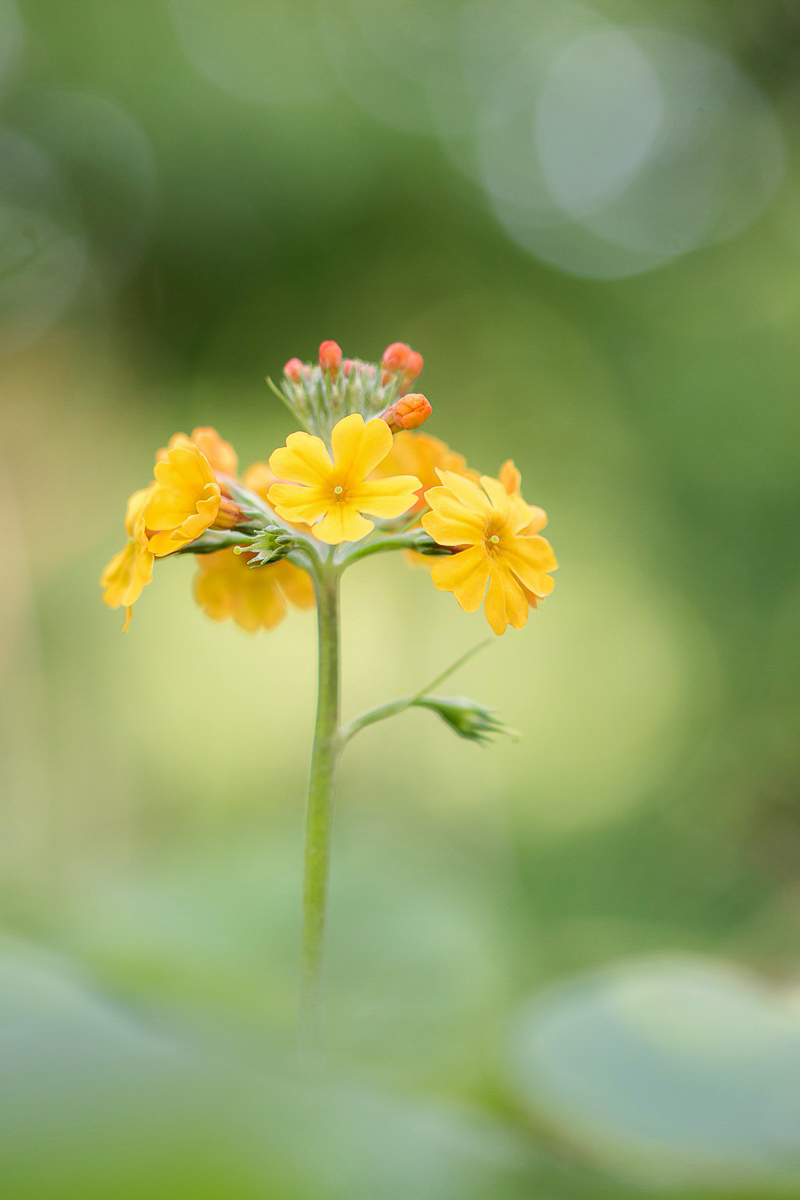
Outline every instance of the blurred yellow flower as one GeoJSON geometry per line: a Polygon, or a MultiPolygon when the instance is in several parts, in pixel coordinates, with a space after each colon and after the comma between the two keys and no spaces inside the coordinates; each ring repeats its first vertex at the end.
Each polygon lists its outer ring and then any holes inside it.
{"type": "Polygon", "coordinates": [[[459,474],[438,469],[441,486],[430,489],[425,495],[431,511],[422,517],[422,527],[440,545],[458,548],[452,556],[436,559],[432,569],[432,579],[438,589],[453,592],[464,611],[475,612],[485,600],[485,615],[494,633],[503,634],[509,624],[518,629],[525,626],[528,615],[528,591],[535,597],[544,597],[553,590],[554,582],[548,573],[556,569],[557,561],[547,540],[534,534],[546,524],[545,512],[525,504],[518,492],[510,494],[499,480],[481,475],[479,486],[459,474]]]}
{"type": "Polygon", "coordinates": [[[100,583],[104,589],[103,600],[111,608],[126,607],[124,631],[128,631],[132,617],[133,605],[152,578],[154,556],[148,545],[148,539],[143,514],[155,485],[132,494],[128,502],[125,523],[129,539],[125,549],[114,556],[102,573],[100,583]]]}
{"type": "Polygon", "coordinates": [[[242,481],[245,487],[254,492],[267,502],[270,488],[279,481],[266,463],[262,462],[256,462],[250,466],[244,475],[242,481]]]}
{"type": "Polygon", "coordinates": [[[412,511],[416,512],[427,506],[423,495],[428,489],[439,485],[436,468],[457,473],[478,480],[478,473],[469,469],[463,456],[453,451],[443,442],[436,438],[426,434],[407,432],[400,432],[395,434],[391,451],[374,472],[375,478],[382,478],[393,473],[402,472],[417,476],[421,482],[412,511]]]}
{"type": "Polygon", "coordinates": [[[289,522],[305,522],[312,525],[315,538],[332,545],[359,540],[372,531],[375,525],[362,514],[386,518],[399,517],[413,505],[420,480],[411,474],[370,481],[366,478],[388,455],[392,447],[392,434],[385,422],[377,418],[365,423],[361,414],[351,414],[337,423],[332,432],[333,462],[321,438],[302,432],[290,434],[285,447],[277,450],[270,456],[269,467],[279,479],[289,481],[273,484],[267,497],[278,515],[289,522]]]}
{"type": "Polygon", "coordinates": [[[196,601],[206,614],[214,620],[232,619],[238,626],[248,632],[274,628],[286,615],[288,602],[301,609],[314,605],[314,592],[311,580],[306,572],[285,560],[252,569],[247,564],[249,556],[245,554],[238,555],[230,548],[213,553],[197,557],[198,571],[194,578],[193,589],[196,601]]]}
{"type": "Polygon", "coordinates": [[[167,450],[165,459],[155,466],[156,484],[151,493],[143,514],[149,537],[149,549],[158,557],[172,553],[193,541],[216,522],[217,527],[233,527],[236,522],[227,513],[227,507],[235,507],[226,502],[223,520],[219,521],[222,500],[220,486],[208,461],[193,443],[180,442],[167,450]]]}
{"type": "Polygon", "coordinates": [[[214,427],[196,427],[190,437],[182,433],[177,433],[171,437],[167,446],[157,452],[157,462],[167,461],[169,451],[176,447],[194,445],[204,456],[215,473],[229,476],[235,478],[238,470],[238,457],[232,445],[222,439],[214,427]]]}

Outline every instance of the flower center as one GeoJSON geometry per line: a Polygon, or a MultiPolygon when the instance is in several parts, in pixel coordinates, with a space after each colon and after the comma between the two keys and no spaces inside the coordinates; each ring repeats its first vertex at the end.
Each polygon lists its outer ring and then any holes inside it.
{"type": "Polygon", "coordinates": [[[343,492],[343,487],[340,485],[336,485],[333,490],[335,495],[340,496],[343,492]]]}
{"type": "Polygon", "coordinates": [[[495,544],[499,544],[500,539],[498,535],[494,534],[489,539],[491,543],[495,544]]]}

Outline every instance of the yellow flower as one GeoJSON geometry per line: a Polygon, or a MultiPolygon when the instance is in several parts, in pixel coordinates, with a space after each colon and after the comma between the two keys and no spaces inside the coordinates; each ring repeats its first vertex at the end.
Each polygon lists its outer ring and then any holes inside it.
{"type": "Polygon", "coordinates": [[[238,457],[232,445],[222,439],[214,427],[196,427],[190,437],[180,432],[172,436],[167,446],[157,452],[157,463],[166,461],[170,450],[178,446],[195,445],[204,456],[215,473],[229,476],[235,478],[238,470],[238,457]]]}
{"type": "Polygon", "coordinates": [[[248,632],[274,628],[287,614],[287,600],[300,609],[314,605],[313,585],[307,573],[285,560],[252,569],[247,564],[248,555],[236,555],[231,548],[213,553],[196,557],[199,569],[194,578],[193,589],[196,602],[210,618],[217,620],[232,619],[241,628],[248,632]]]}
{"type": "Polygon", "coordinates": [[[430,435],[408,432],[400,432],[395,434],[390,452],[374,473],[376,477],[381,478],[398,471],[416,475],[421,482],[412,511],[416,512],[427,506],[423,495],[427,489],[438,485],[437,468],[457,473],[478,480],[478,473],[468,469],[463,456],[451,450],[445,443],[430,435]]]}
{"type": "Polygon", "coordinates": [[[395,518],[406,512],[415,502],[414,492],[420,487],[420,480],[411,474],[370,481],[366,478],[388,455],[392,447],[392,434],[385,422],[377,418],[365,423],[361,414],[351,414],[337,423],[332,432],[333,462],[321,438],[302,432],[290,434],[285,447],[274,451],[269,460],[270,468],[279,479],[289,481],[275,484],[269,490],[269,502],[281,518],[290,522],[312,524],[315,538],[332,545],[359,540],[372,531],[374,523],[364,517],[364,513],[383,518],[395,518]]]}
{"type": "MultiPolygon", "coordinates": [[[[167,450],[165,459],[155,466],[156,484],[145,507],[144,518],[149,535],[149,549],[158,557],[174,552],[197,538],[212,525],[222,525],[218,520],[222,503],[220,486],[208,461],[193,443],[180,442],[167,450]]],[[[235,522],[227,521],[221,527],[232,527],[235,522]]]]}
{"type": "Polygon", "coordinates": [[[432,569],[432,579],[438,589],[453,592],[464,611],[474,612],[485,602],[485,616],[495,633],[502,634],[509,624],[518,629],[526,625],[528,614],[527,591],[535,597],[544,597],[553,590],[554,582],[548,573],[556,569],[557,563],[549,542],[536,534],[546,522],[544,511],[527,505],[518,493],[510,494],[499,480],[481,475],[481,487],[456,473],[438,470],[442,486],[427,491],[426,498],[432,510],[422,517],[423,528],[440,545],[460,548],[452,556],[436,559],[432,569]]]}
{"type": "Polygon", "coordinates": [[[154,556],[148,545],[148,539],[143,514],[155,485],[150,487],[136,492],[129,498],[126,514],[126,528],[129,540],[124,550],[114,556],[102,573],[100,583],[104,590],[103,600],[111,608],[126,607],[124,631],[128,631],[132,617],[133,605],[152,578],[154,556]]]}

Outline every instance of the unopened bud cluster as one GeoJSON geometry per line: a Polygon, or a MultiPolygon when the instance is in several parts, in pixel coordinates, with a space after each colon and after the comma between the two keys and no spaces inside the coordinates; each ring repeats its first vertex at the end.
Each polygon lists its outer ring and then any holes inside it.
{"type": "Polygon", "coordinates": [[[275,524],[270,524],[257,533],[241,541],[234,549],[234,554],[246,554],[248,567],[255,568],[277,562],[286,557],[297,544],[297,539],[283,528],[275,524]]]}
{"type": "Polygon", "coordinates": [[[310,432],[328,441],[334,425],[349,414],[358,413],[366,420],[380,415],[394,431],[417,429],[430,415],[431,408],[424,395],[409,392],[411,385],[424,369],[423,357],[404,343],[396,342],[387,347],[379,364],[344,358],[336,341],[324,341],[319,348],[318,363],[311,364],[294,357],[286,363],[279,393],[290,409],[310,432]]]}

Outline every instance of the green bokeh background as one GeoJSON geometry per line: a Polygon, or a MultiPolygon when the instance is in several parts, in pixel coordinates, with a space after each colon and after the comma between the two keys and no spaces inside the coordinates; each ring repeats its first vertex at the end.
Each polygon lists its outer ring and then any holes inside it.
{"type": "MultiPolygon", "coordinates": [[[[774,105],[787,146],[787,176],[757,219],[736,236],[625,280],[589,280],[548,267],[510,240],[480,190],[453,166],[437,137],[380,120],[343,87],[318,32],[340,6],[228,0],[195,5],[241,31],[255,14],[277,13],[285,36],[269,59],[225,89],[187,57],[167,0],[23,0],[0,11],[7,56],[0,124],[44,157],[11,201],[47,214],[33,299],[13,279],[29,267],[8,233],[0,282],[0,562],[0,913],[12,978],[22,955],[21,1012],[40,1012],[30,996],[50,987],[40,1009],[56,1048],[19,1067],[34,1089],[29,1116],[0,1137],[17,1196],[168,1196],[648,1197],[659,1180],[606,1160],[514,1088],[512,1032],[519,1006],[558,980],[659,952],[709,956],[754,970],[769,983],[792,988],[800,963],[800,603],[800,177],[797,164],[800,6],[787,0],[595,4],[613,19],[697,36],[737,60],[774,105]],[[428,428],[489,474],[513,455],[529,501],[546,507],[560,566],[553,598],[466,667],[452,687],[496,706],[523,739],[484,750],[458,742],[425,711],[368,730],[346,754],[339,787],[328,952],[328,1037],[338,1082],[298,1084],[284,1058],[294,1034],[304,787],[315,697],[314,615],[295,612],[275,633],[253,637],[206,620],[190,599],[191,560],[160,563],[126,638],[101,602],[96,578],[121,543],[125,497],[149,479],[153,453],[175,431],[213,423],[247,463],[267,457],[293,427],[263,381],[293,355],[308,359],[331,336],[351,355],[376,360],[388,342],[403,338],[426,356],[422,385],[435,410],[428,428]],[[97,1057],[116,1082],[94,1119],[99,1085],[82,1052],[99,1039],[91,1012],[64,1053],[69,1004],[53,982],[65,972],[152,1036],[187,1043],[203,1063],[166,1085],[135,1046],[97,1057]],[[38,1125],[35,1081],[52,1097],[56,1075],[70,1094],[69,1112],[38,1125]],[[197,1167],[204,1126],[235,1126],[235,1145],[197,1167]],[[73,255],[84,273],[54,317],[47,306],[73,255]],[[176,1087],[158,1122],[165,1144],[130,1117],[176,1087]],[[152,1179],[132,1169],[144,1144],[153,1152],[152,1179]]],[[[357,565],[344,583],[344,712],[411,692],[486,635],[482,614],[469,616],[396,557],[357,565]]],[[[4,154],[2,202],[26,156],[4,154]]],[[[424,20],[446,22],[461,4],[431,1],[424,20]]],[[[392,9],[413,26],[422,10],[401,2],[392,9]]],[[[709,1194],[745,1194],[739,1183],[709,1185],[709,1194]]]]}

